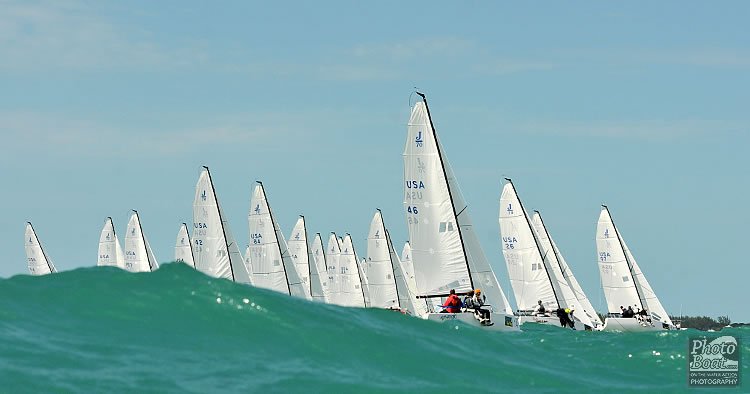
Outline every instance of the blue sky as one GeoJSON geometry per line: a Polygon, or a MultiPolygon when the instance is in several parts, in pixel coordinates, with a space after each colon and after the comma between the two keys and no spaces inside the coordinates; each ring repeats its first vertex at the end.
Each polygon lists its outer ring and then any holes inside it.
{"type": "Polygon", "coordinates": [[[662,2],[531,4],[468,2],[222,2],[166,1],[162,2],[0,1],[0,182],[4,185],[0,200],[6,210],[0,231],[0,277],[27,272],[22,241],[24,223],[31,219],[49,255],[61,270],[94,265],[99,232],[106,217],[112,215],[117,230],[123,233],[131,209],[138,209],[146,233],[160,262],[170,260],[179,223],[190,222],[194,188],[202,165],[210,166],[219,198],[236,237],[245,244],[250,193],[256,179],[264,182],[276,218],[288,234],[299,214],[305,214],[311,232],[350,232],[363,255],[367,228],[376,208],[381,208],[394,240],[407,239],[402,202],[402,154],[411,93],[416,85],[428,95],[436,127],[474,217],[484,247],[509,297],[511,292],[499,243],[498,202],[503,177],[512,177],[527,209],[540,209],[551,234],[597,308],[605,310],[596,264],[594,234],[600,203],[607,203],[619,228],[669,313],[728,315],[735,320],[750,321],[744,288],[750,272],[743,246],[741,226],[750,221],[747,148],[750,144],[750,37],[747,33],[748,2],[662,2]]]}

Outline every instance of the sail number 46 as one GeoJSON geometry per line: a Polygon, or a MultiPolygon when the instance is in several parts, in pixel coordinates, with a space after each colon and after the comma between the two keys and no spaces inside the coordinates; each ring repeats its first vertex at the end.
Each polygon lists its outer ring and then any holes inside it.
{"type": "Polygon", "coordinates": [[[407,213],[414,214],[418,214],[418,210],[417,206],[408,206],[407,209],[407,213]]]}

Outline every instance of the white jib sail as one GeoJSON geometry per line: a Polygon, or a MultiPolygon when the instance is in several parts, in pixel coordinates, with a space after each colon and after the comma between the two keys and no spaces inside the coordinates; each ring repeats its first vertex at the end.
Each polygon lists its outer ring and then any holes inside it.
{"type": "Polygon", "coordinates": [[[245,265],[237,243],[232,234],[227,221],[220,207],[216,193],[208,167],[204,167],[197,182],[193,206],[193,232],[191,237],[194,261],[196,269],[212,277],[229,279],[239,283],[251,284],[250,275],[245,265]]]}
{"type": "Polygon", "coordinates": [[[137,211],[133,211],[128,223],[125,238],[125,269],[131,272],[148,272],[158,269],[158,264],[143,232],[139,217],[137,211]]]}
{"type": "Polygon", "coordinates": [[[579,299],[571,283],[574,282],[578,284],[571,269],[564,262],[554,246],[539,212],[535,212],[532,218],[532,224],[541,248],[541,252],[547,257],[545,261],[548,265],[553,280],[557,281],[556,286],[560,292],[562,307],[566,307],[575,311],[574,316],[584,324],[590,327],[594,327],[591,316],[592,314],[596,317],[596,313],[581,290],[583,301],[579,299]]]}
{"type": "Polygon", "coordinates": [[[339,305],[342,303],[341,282],[339,272],[339,261],[341,256],[341,250],[338,237],[332,232],[329,237],[325,254],[325,259],[327,263],[328,283],[328,303],[339,305]]]}
{"type": "Polygon", "coordinates": [[[304,298],[304,290],[298,276],[283,236],[278,225],[273,218],[262,183],[258,182],[252,196],[248,218],[250,234],[249,246],[250,250],[250,261],[252,265],[253,283],[256,287],[260,287],[304,298]]]}
{"type": "Polygon", "coordinates": [[[404,310],[413,315],[416,313],[414,304],[416,300],[413,297],[409,290],[407,282],[407,277],[405,271],[398,255],[395,250],[388,230],[385,228],[387,244],[389,248],[390,260],[393,266],[394,277],[396,284],[397,295],[398,295],[400,309],[404,310]]]}
{"type": "Polygon", "coordinates": [[[26,252],[28,268],[31,275],[44,275],[57,272],[52,262],[44,251],[31,223],[27,222],[25,230],[25,252],[26,252]]]}
{"type": "Polygon", "coordinates": [[[98,251],[97,266],[114,266],[123,269],[125,268],[125,262],[124,253],[122,249],[118,238],[115,231],[111,217],[108,217],[105,221],[100,237],[98,251]]]}
{"type": "Polygon", "coordinates": [[[310,274],[311,296],[314,301],[328,303],[328,291],[329,287],[327,267],[325,254],[320,233],[317,233],[311,245],[311,252],[310,263],[312,264],[310,274]]]}
{"type": "MultiPolygon", "coordinates": [[[[411,249],[408,240],[403,247],[400,261],[403,268],[406,279],[407,288],[414,308],[411,312],[414,316],[423,316],[428,313],[430,309],[428,306],[428,299],[417,299],[416,283],[414,273],[411,257],[411,249]]],[[[439,297],[434,299],[435,300],[440,301],[439,297]]]]}
{"type": "Polygon", "coordinates": [[[641,300],[622,246],[607,208],[603,207],[601,211],[597,226],[596,241],[599,267],[602,286],[607,303],[608,313],[621,313],[620,305],[626,308],[630,306],[643,308],[641,300]]]}
{"type": "Polygon", "coordinates": [[[368,308],[371,307],[370,291],[367,277],[363,269],[364,258],[357,265],[357,267],[364,300],[364,306],[368,308]]]}
{"type": "Polygon", "coordinates": [[[623,244],[625,251],[633,266],[634,277],[642,293],[643,300],[650,315],[655,317],[663,323],[672,326],[674,326],[667,312],[659,300],[633,256],[624,240],[623,239],[623,244]]]}
{"type": "Polygon", "coordinates": [[[340,293],[338,298],[340,306],[362,307],[366,306],[365,292],[363,285],[360,270],[359,272],[358,259],[350,235],[348,233],[343,239],[341,251],[338,264],[338,277],[340,285],[340,293]]]}
{"type": "Polygon", "coordinates": [[[542,256],[537,247],[532,230],[527,220],[512,183],[507,183],[503,188],[500,200],[499,217],[500,230],[503,252],[509,272],[509,276],[519,310],[533,310],[540,299],[547,309],[554,310],[562,306],[558,304],[552,284],[543,260],[549,256],[542,256]]]}
{"type": "Polygon", "coordinates": [[[495,311],[511,312],[509,304],[476,237],[466,204],[454,175],[430,121],[425,100],[415,104],[411,113],[404,153],[405,177],[404,201],[418,293],[425,296],[447,295],[452,288],[459,292],[466,292],[474,287],[481,287],[495,311]]]}
{"type": "Polygon", "coordinates": [[[180,228],[176,239],[175,250],[175,261],[184,263],[194,268],[195,266],[192,249],[192,243],[189,236],[188,231],[187,224],[183,223],[180,228]]]}
{"type": "Polygon", "coordinates": [[[392,260],[382,216],[381,211],[377,210],[371,222],[367,240],[367,257],[363,262],[362,268],[366,276],[369,291],[370,301],[369,306],[376,308],[401,308],[399,300],[396,281],[394,271],[394,264],[392,260]]]}
{"type": "Polygon", "coordinates": [[[297,221],[287,242],[290,254],[295,266],[305,294],[305,298],[309,300],[312,299],[311,292],[311,264],[312,262],[311,251],[308,244],[304,216],[300,216],[297,221]]]}

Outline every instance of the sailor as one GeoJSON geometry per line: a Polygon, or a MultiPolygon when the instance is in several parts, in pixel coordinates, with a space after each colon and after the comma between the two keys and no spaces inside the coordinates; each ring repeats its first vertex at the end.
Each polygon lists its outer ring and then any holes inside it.
{"type": "Polygon", "coordinates": [[[567,308],[559,308],[556,310],[556,314],[560,321],[561,327],[563,327],[570,326],[572,329],[574,326],[574,324],[572,320],[569,315],[571,313],[571,309],[567,308]]]}
{"type": "Polygon", "coordinates": [[[538,303],[533,312],[534,315],[545,315],[546,311],[546,310],[540,299],[538,302],[538,303]]]}
{"type": "Polygon", "coordinates": [[[472,300],[472,299],[474,295],[474,290],[470,290],[466,295],[463,300],[463,305],[464,311],[469,312],[473,312],[474,310],[474,306],[472,300]]]}
{"type": "Polygon", "coordinates": [[[633,309],[632,310],[632,306],[628,306],[627,311],[626,311],[628,315],[623,317],[635,317],[635,313],[633,309]]]}
{"type": "Polygon", "coordinates": [[[626,315],[627,313],[623,306],[620,306],[621,312],[621,317],[627,317],[626,315]]]}
{"type": "Polygon", "coordinates": [[[460,313],[461,301],[455,293],[455,289],[451,289],[448,297],[443,305],[442,304],[443,309],[440,313],[460,313]]]}
{"type": "Polygon", "coordinates": [[[480,289],[474,289],[474,295],[471,300],[475,312],[479,317],[481,325],[490,325],[494,324],[490,321],[490,311],[481,307],[485,305],[486,297],[487,296],[483,296],[480,289]]]}

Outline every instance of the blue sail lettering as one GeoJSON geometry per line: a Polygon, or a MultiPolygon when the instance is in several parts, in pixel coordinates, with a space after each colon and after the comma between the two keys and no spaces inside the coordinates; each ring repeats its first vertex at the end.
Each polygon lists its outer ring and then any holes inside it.
{"type": "Polygon", "coordinates": [[[412,189],[425,189],[425,186],[423,181],[411,180],[407,180],[406,183],[407,188],[412,189]]]}

